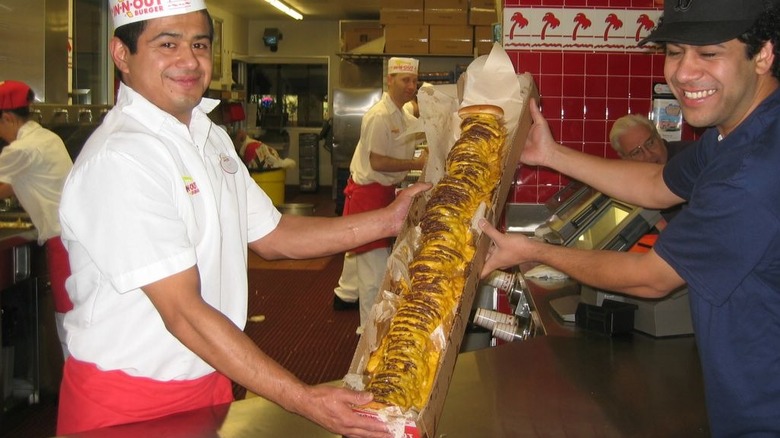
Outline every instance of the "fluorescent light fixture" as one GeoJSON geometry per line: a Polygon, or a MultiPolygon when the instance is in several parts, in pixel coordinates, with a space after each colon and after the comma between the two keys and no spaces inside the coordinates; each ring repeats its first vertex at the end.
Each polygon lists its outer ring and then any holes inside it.
{"type": "Polygon", "coordinates": [[[270,4],[279,10],[283,12],[293,18],[297,20],[302,20],[303,18],[301,13],[295,9],[283,3],[279,0],[265,0],[270,4]]]}

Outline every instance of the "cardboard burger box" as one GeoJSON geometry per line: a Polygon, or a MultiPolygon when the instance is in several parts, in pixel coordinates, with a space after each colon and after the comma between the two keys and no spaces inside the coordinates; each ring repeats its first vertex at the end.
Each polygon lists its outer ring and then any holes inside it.
{"type": "MultiPolygon", "coordinates": [[[[469,316],[480,280],[479,275],[491,242],[488,236],[481,234],[477,238],[475,255],[467,270],[467,277],[464,290],[451,326],[445,336],[447,341],[440,357],[439,367],[435,377],[432,390],[426,405],[416,416],[410,418],[408,414],[401,419],[381,413],[357,409],[361,414],[377,417],[389,423],[396,437],[411,438],[435,437],[436,427],[441,416],[452,375],[468,322],[469,316]],[[399,421],[403,430],[399,431],[399,421]]],[[[485,217],[496,226],[508,195],[528,132],[532,122],[528,102],[531,97],[538,99],[538,92],[530,74],[516,75],[523,94],[524,108],[521,108],[513,138],[508,136],[504,146],[505,150],[502,175],[492,198],[492,206],[486,210],[485,217]]],[[[364,333],[358,344],[348,373],[344,380],[347,387],[362,389],[351,379],[362,375],[371,352],[371,342],[376,342],[386,333],[390,323],[390,318],[386,316],[373,322],[378,338],[372,340],[364,333]]],[[[414,202],[394,246],[393,253],[404,247],[415,248],[414,242],[418,234],[416,228],[422,217],[428,197],[420,195],[414,202]]],[[[390,262],[380,291],[388,291],[392,289],[393,277],[397,278],[397,272],[393,272],[393,266],[390,262]]],[[[380,292],[371,314],[382,305],[386,295],[380,292]]]]}

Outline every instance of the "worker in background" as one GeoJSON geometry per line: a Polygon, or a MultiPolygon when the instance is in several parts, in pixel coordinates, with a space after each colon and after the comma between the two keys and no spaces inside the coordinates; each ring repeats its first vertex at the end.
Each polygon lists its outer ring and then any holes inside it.
{"type": "MultiPolygon", "coordinates": [[[[415,157],[417,137],[406,133],[408,127],[415,122],[415,117],[402,108],[416,96],[418,80],[418,59],[393,57],[388,60],[387,89],[380,100],[367,111],[362,120],[360,137],[350,165],[351,174],[344,191],[345,197],[344,216],[374,210],[389,205],[395,197],[396,187],[404,180],[409,170],[422,170],[427,158],[427,152],[415,157]]],[[[384,276],[392,242],[388,237],[352,249],[345,253],[343,269],[334,297],[333,306],[336,311],[359,307],[361,321],[357,331],[361,333],[384,276]]]]}
{"type": "Polygon", "coordinates": [[[780,437],[780,249],[780,185],[777,177],[780,161],[780,2],[776,0],[692,0],[665,2],[663,18],[645,41],[659,43],[665,51],[664,76],[690,126],[708,128],[697,142],[665,165],[606,159],[577,151],[554,142],[548,125],[532,98],[530,105],[533,122],[520,159],[525,164],[549,167],[619,200],[650,208],[664,208],[687,201],[688,205],[671,221],[651,250],[644,253],[587,250],[551,245],[516,234],[502,234],[482,219],[479,224],[494,241],[483,269],[483,277],[496,269],[535,261],[562,271],[583,284],[645,298],[663,298],[687,281],[696,343],[702,368],[710,432],[714,437],[780,437]]]}
{"type": "Polygon", "coordinates": [[[232,382],[341,436],[376,438],[390,438],[386,425],[358,414],[351,408],[371,402],[372,394],[329,385],[307,385],[264,353],[244,332],[248,301],[248,249],[266,259],[323,257],[399,232],[414,195],[428,186],[423,183],[400,194],[392,205],[377,211],[346,217],[305,217],[280,214],[243,165],[227,132],[211,122],[208,115],[220,102],[203,97],[212,79],[213,22],[203,0],[184,2],[163,2],[164,7],[149,8],[142,2],[128,2],[113,8],[114,35],[107,47],[121,78],[116,105],[86,142],[65,184],[59,213],[73,272],[67,289],[75,307],[64,317],[70,356],[65,364],[60,392],[57,434],[64,435],[115,425],[132,423],[233,402],[232,382]]]}
{"type": "MultiPolygon", "coordinates": [[[[612,126],[609,136],[610,144],[622,159],[665,165],[670,159],[692,143],[688,141],[681,141],[669,142],[662,138],[655,125],[649,118],[638,115],[630,114],[619,118],[612,126]]],[[[657,224],[658,229],[664,229],[667,223],[686,205],[683,203],[661,210],[661,214],[664,220],[657,224]]]]}
{"type": "Polygon", "coordinates": [[[0,138],[9,143],[0,153],[0,199],[16,198],[21,206],[28,214],[37,231],[39,245],[45,245],[47,262],[57,323],[57,329],[64,355],[68,354],[64,341],[63,322],[64,314],[73,308],[65,288],[65,281],[70,274],[68,256],[60,238],[61,230],[58,213],[63,184],[72,166],[72,161],[61,138],[30,118],[30,106],[34,100],[34,93],[28,85],[20,81],[7,80],[0,82],[0,138]]]}
{"type": "Polygon", "coordinates": [[[620,157],[628,160],[664,164],[680,151],[692,143],[684,141],[669,142],[662,138],[653,122],[646,117],[634,114],[628,114],[615,121],[609,135],[610,144],[620,157]]]}

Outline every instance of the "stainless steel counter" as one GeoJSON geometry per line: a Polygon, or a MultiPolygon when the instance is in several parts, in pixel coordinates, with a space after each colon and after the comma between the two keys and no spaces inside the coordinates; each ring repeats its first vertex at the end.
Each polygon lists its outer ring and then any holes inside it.
{"type": "MultiPolygon", "coordinates": [[[[693,337],[658,339],[639,334],[613,338],[585,332],[558,322],[551,313],[547,302],[549,298],[576,291],[576,283],[558,282],[541,286],[528,284],[549,335],[528,340],[461,354],[458,359],[436,437],[492,437],[547,436],[606,437],[709,436],[699,361],[693,337]]],[[[260,398],[254,398],[215,408],[191,412],[155,421],[100,430],[74,436],[108,438],[132,436],[201,437],[331,437],[336,436],[260,398]]]]}

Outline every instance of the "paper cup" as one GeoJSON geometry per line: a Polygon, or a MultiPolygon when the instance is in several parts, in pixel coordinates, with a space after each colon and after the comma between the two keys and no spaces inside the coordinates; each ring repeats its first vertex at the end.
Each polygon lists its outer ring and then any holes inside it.
{"type": "Polygon", "coordinates": [[[480,308],[476,312],[474,318],[474,323],[479,326],[493,331],[495,325],[500,323],[502,324],[517,325],[517,318],[513,315],[503,313],[492,310],[480,308]]]}
{"type": "Polygon", "coordinates": [[[524,339],[523,333],[519,333],[520,329],[516,324],[496,323],[493,329],[492,333],[493,337],[509,342],[512,342],[516,340],[520,340],[524,339]]]}

